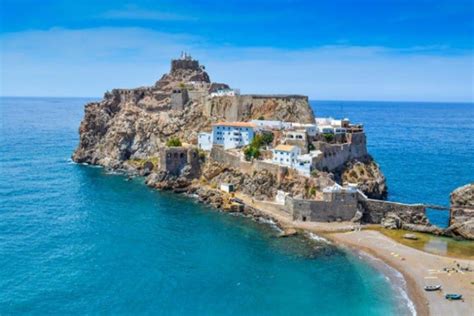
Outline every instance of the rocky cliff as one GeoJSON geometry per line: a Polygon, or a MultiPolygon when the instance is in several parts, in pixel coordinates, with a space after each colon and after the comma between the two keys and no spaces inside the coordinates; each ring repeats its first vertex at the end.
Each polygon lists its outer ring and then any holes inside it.
{"type": "Polygon", "coordinates": [[[211,84],[209,76],[197,60],[173,60],[170,72],[164,75],[153,86],[133,89],[115,89],[105,94],[103,100],[86,105],[84,118],[80,126],[80,142],[72,157],[74,161],[101,165],[111,168],[121,168],[124,161],[132,159],[144,159],[151,156],[156,156],[159,148],[172,136],[192,144],[197,142],[197,133],[202,130],[210,130],[212,122],[220,120],[243,120],[256,119],[262,116],[269,119],[284,119],[292,121],[298,121],[303,118],[307,122],[315,119],[306,97],[279,96],[263,97],[249,96],[245,97],[236,96],[229,101],[231,105],[226,105],[227,97],[209,98],[209,91],[216,84],[211,84]],[[186,90],[183,99],[182,110],[175,110],[172,106],[172,97],[186,90]],[[225,113],[236,113],[229,116],[225,113]]]}
{"type": "Polygon", "coordinates": [[[447,232],[455,236],[459,236],[465,239],[474,240],[474,183],[471,183],[456,189],[452,192],[450,198],[451,202],[450,219],[450,225],[447,232]]]}
{"type": "Polygon", "coordinates": [[[344,185],[352,183],[356,183],[359,189],[370,198],[381,199],[386,199],[388,192],[385,178],[378,165],[371,156],[368,155],[360,159],[355,159],[348,162],[340,169],[336,173],[336,177],[340,178],[340,182],[344,185]]]}

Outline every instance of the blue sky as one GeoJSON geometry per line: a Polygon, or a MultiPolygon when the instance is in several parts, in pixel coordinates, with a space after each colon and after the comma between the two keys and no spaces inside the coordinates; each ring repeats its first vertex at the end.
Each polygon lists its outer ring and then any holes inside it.
{"type": "Polygon", "coordinates": [[[103,92],[115,87],[133,87],[153,84],[169,67],[169,60],[185,49],[205,64],[213,80],[227,83],[248,93],[299,93],[309,95],[311,99],[358,100],[465,101],[474,102],[474,61],[473,57],[474,33],[474,2],[461,0],[443,1],[400,0],[266,1],[95,1],[1,0],[1,95],[34,96],[101,96],[103,92]]]}

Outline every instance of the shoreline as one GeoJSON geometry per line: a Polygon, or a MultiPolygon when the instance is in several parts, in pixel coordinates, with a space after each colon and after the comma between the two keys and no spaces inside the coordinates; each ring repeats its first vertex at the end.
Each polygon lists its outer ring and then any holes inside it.
{"type": "MultiPolygon", "coordinates": [[[[430,292],[425,292],[423,288],[424,284],[421,271],[426,267],[419,268],[414,270],[407,268],[405,257],[410,257],[416,261],[426,263],[432,261],[427,267],[434,267],[441,270],[443,265],[448,266],[454,262],[460,262],[474,268],[474,260],[460,259],[432,254],[403,245],[377,231],[364,229],[358,224],[350,222],[338,222],[330,223],[293,221],[289,214],[279,209],[276,203],[256,200],[240,192],[235,192],[234,196],[242,200],[243,210],[238,212],[222,207],[215,208],[223,212],[242,214],[264,223],[271,223],[282,231],[281,237],[289,236],[299,233],[308,234],[309,239],[313,233],[320,238],[324,238],[332,242],[335,246],[345,248],[356,254],[362,255],[367,263],[376,266],[368,258],[379,260],[389,268],[394,270],[402,276],[405,282],[403,290],[406,294],[408,301],[413,304],[417,315],[431,315],[444,314],[469,315],[474,309],[474,272],[468,272],[473,285],[467,286],[467,280],[463,283],[458,280],[449,283],[448,290],[452,287],[451,293],[458,292],[454,289],[463,289],[461,293],[467,302],[450,302],[444,298],[444,294],[440,297],[429,296],[430,292]],[[361,243],[362,238],[369,239],[376,238],[409,253],[401,260],[396,256],[378,243],[369,242],[361,243]]],[[[203,200],[200,195],[192,190],[164,190],[175,193],[184,194],[202,203],[214,207],[209,201],[203,200]]],[[[114,170],[113,173],[134,177],[126,170],[114,170]]],[[[217,191],[205,185],[207,190],[217,191]]],[[[379,271],[390,279],[389,274],[379,271]]],[[[229,196],[229,194],[218,191],[223,195],[229,196]]],[[[84,163],[80,165],[93,166],[84,163]]],[[[151,188],[160,191],[161,189],[151,188]]]]}

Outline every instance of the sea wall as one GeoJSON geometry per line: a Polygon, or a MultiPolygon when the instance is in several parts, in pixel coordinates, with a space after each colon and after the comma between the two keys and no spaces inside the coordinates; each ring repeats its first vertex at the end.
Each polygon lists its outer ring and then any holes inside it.
{"type": "Polygon", "coordinates": [[[389,213],[394,213],[404,221],[411,224],[413,218],[425,213],[425,208],[423,204],[406,204],[394,202],[372,199],[359,199],[359,202],[363,210],[363,214],[362,221],[366,223],[371,223],[380,224],[385,216],[389,213]]]}
{"type": "Polygon", "coordinates": [[[354,218],[358,209],[357,206],[358,202],[357,197],[341,199],[331,201],[298,199],[287,196],[285,200],[285,205],[292,216],[294,220],[307,221],[322,222],[345,221],[349,221],[354,218]]]}

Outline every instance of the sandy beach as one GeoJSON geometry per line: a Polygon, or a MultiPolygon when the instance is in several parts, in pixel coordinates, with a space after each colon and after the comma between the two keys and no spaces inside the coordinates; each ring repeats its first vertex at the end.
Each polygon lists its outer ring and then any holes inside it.
{"type": "Polygon", "coordinates": [[[402,274],[406,280],[408,296],[413,301],[418,315],[474,315],[474,272],[463,271],[457,267],[469,267],[474,271],[474,260],[452,258],[428,253],[401,244],[377,231],[364,229],[360,230],[359,224],[349,223],[320,223],[295,221],[276,204],[269,202],[256,201],[242,194],[237,193],[236,196],[242,199],[245,203],[277,221],[285,229],[297,229],[322,235],[337,244],[352,249],[365,252],[381,260],[402,274]],[[444,298],[447,293],[458,293],[463,295],[463,301],[450,301],[444,298]],[[424,285],[442,285],[442,291],[430,292],[424,291],[424,285]],[[444,268],[453,269],[448,272],[444,268]]]}

